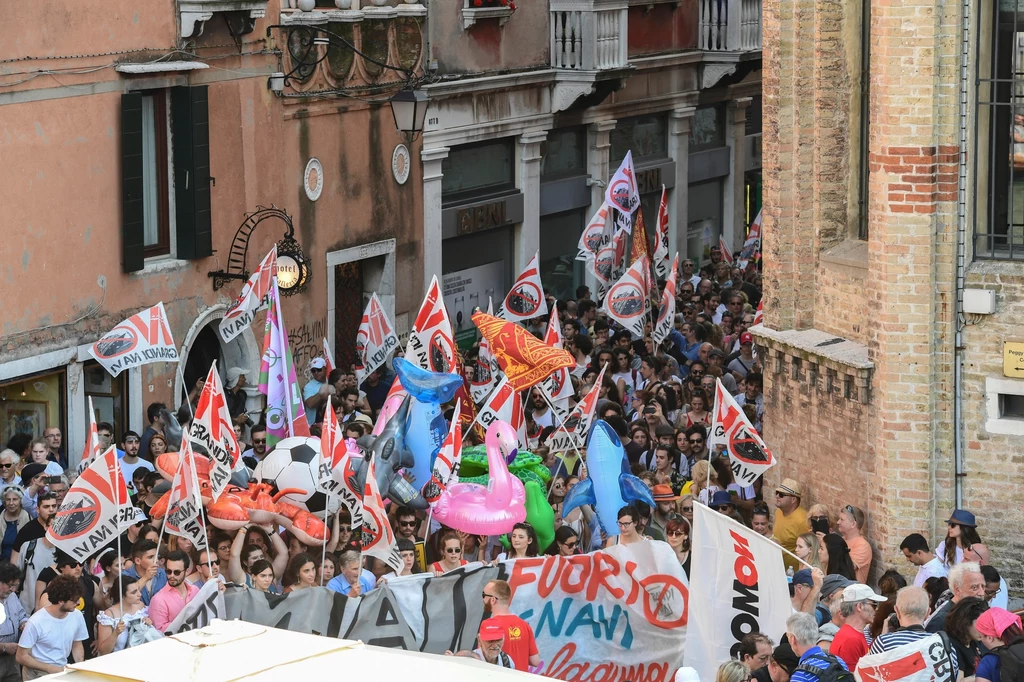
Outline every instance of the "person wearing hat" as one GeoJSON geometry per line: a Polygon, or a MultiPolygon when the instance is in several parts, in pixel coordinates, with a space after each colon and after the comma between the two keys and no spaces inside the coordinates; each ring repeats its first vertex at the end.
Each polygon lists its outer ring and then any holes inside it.
{"type": "Polygon", "coordinates": [[[878,603],[885,602],[887,598],[876,593],[869,587],[858,582],[843,589],[840,611],[845,621],[836,634],[830,648],[830,653],[842,659],[851,671],[855,669],[861,657],[868,652],[868,645],[864,633],[865,628],[872,622],[878,603]]]}
{"type": "Polygon", "coordinates": [[[653,486],[652,493],[656,506],[653,512],[650,525],[659,530],[667,537],[667,526],[673,515],[677,514],[676,503],[680,498],[673,490],[672,485],[665,483],[658,483],[653,486]]]}
{"type": "Polygon", "coordinates": [[[824,576],[820,597],[823,602],[829,603],[835,594],[840,591],[855,583],[840,574],[830,574],[824,576]]]}
{"type": "Polygon", "coordinates": [[[824,575],[820,569],[803,568],[794,573],[791,583],[792,587],[791,606],[795,612],[806,612],[814,615],[819,626],[830,620],[828,609],[818,602],[821,593],[824,575]]]}
{"type": "Polygon", "coordinates": [[[745,525],[743,520],[736,510],[731,493],[727,490],[718,490],[713,493],[708,506],[713,510],[718,512],[736,521],[742,525],[745,525]]]}
{"type": "MultiPolygon", "coordinates": [[[[777,542],[790,553],[794,552],[797,538],[803,533],[807,531],[807,512],[801,505],[803,494],[802,486],[792,478],[786,478],[776,487],[775,494],[776,507],[774,519],[774,536],[777,542]]],[[[794,571],[801,567],[798,560],[790,554],[784,553],[783,558],[787,568],[792,567],[794,571]]]]}
{"type": "Polygon", "coordinates": [[[754,371],[754,367],[757,361],[753,345],[753,337],[751,333],[745,331],[739,334],[739,354],[728,364],[727,369],[735,375],[741,382],[750,372],[754,371]]]}
{"type": "Polygon", "coordinates": [[[964,561],[964,549],[982,541],[977,531],[977,525],[975,515],[967,510],[955,509],[946,523],[948,529],[946,537],[941,544],[936,547],[935,554],[947,570],[951,569],[954,565],[964,561]]]}
{"type": "Polygon", "coordinates": [[[799,659],[793,651],[788,639],[784,636],[782,640],[773,651],[766,666],[753,671],[751,678],[754,682],[789,682],[799,663],[799,659]]]}
{"type": "Polygon", "coordinates": [[[333,387],[326,383],[327,374],[326,367],[326,360],[322,357],[315,357],[310,361],[309,366],[311,377],[303,388],[303,402],[305,409],[308,424],[315,424],[318,410],[333,393],[333,387]]]}
{"type": "Polygon", "coordinates": [[[515,669],[514,663],[511,657],[502,651],[505,635],[505,628],[491,619],[486,619],[481,623],[478,633],[478,648],[471,651],[460,651],[456,653],[449,650],[445,651],[445,655],[452,655],[475,658],[489,664],[504,668],[515,669]]]}
{"type": "Polygon", "coordinates": [[[248,382],[249,371],[239,367],[232,367],[227,370],[224,391],[224,397],[232,420],[235,424],[244,425],[250,423],[246,405],[248,396],[244,389],[248,382]]]}
{"type": "Polygon", "coordinates": [[[975,626],[980,636],[980,643],[984,645],[988,651],[983,655],[977,667],[976,678],[979,682],[1016,682],[1024,665],[1024,633],[1020,617],[1000,607],[991,607],[975,621],[975,626]],[[1002,681],[1002,674],[1007,674],[1008,680],[1002,681]]]}

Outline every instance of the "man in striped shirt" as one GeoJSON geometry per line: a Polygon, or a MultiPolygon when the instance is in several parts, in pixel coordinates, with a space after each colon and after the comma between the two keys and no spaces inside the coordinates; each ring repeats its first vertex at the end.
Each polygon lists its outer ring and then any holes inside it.
{"type": "MultiPolygon", "coordinates": [[[[929,594],[923,589],[912,585],[898,590],[895,608],[895,612],[900,624],[899,629],[881,635],[874,640],[869,651],[869,655],[891,650],[903,645],[929,637],[933,635],[924,629],[923,623],[929,612],[929,594]]],[[[952,679],[956,679],[959,668],[955,649],[946,644],[947,655],[952,666],[952,679]]]]}
{"type": "Polygon", "coordinates": [[[840,666],[845,670],[849,670],[844,662],[837,657],[825,654],[817,644],[819,636],[817,622],[813,615],[806,613],[798,613],[789,617],[786,622],[787,637],[793,651],[799,658],[799,665],[790,678],[790,682],[818,682],[822,673],[834,664],[840,666]],[[808,669],[814,669],[821,672],[813,672],[808,669]]]}

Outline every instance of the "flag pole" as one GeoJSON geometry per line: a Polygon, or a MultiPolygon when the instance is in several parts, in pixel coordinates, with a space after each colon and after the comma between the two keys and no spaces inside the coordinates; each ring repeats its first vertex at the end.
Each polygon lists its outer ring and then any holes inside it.
{"type": "MultiPolygon", "coordinates": [[[[326,546],[328,543],[326,535],[322,547],[322,557],[320,569],[320,586],[323,587],[324,583],[323,566],[326,561],[326,546]]],[[[329,534],[330,530],[327,523],[329,512],[331,496],[329,491],[326,496],[326,502],[324,512],[324,525],[329,534]]]]}
{"type": "MultiPolygon", "coordinates": [[[[540,392],[544,398],[549,407],[552,411],[552,413],[557,415],[557,411],[554,407],[547,393],[541,387],[540,392]]],[[[581,462],[583,461],[582,455],[576,445],[574,437],[570,437],[570,443],[573,450],[581,462]]],[[[555,478],[553,475],[547,492],[547,499],[550,499],[551,492],[555,478]]],[[[566,471],[567,475],[570,472],[566,471]]]]}

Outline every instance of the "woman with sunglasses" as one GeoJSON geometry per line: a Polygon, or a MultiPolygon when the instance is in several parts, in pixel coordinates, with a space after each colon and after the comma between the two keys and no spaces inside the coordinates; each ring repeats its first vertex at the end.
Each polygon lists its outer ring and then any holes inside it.
{"type": "Polygon", "coordinates": [[[441,548],[442,556],[440,561],[435,562],[430,566],[435,576],[439,576],[465,565],[468,563],[462,556],[463,549],[461,540],[455,531],[447,531],[443,536],[441,542],[441,548]]]}
{"type": "Polygon", "coordinates": [[[690,533],[690,522],[680,514],[672,514],[666,526],[666,534],[667,542],[673,550],[688,579],[690,574],[691,556],[690,533]]]}
{"type": "Polygon", "coordinates": [[[956,564],[963,562],[964,549],[976,543],[981,543],[981,539],[976,528],[976,520],[974,514],[968,511],[960,509],[955,509],[946,523],[948,529],[946,537],[942,543],[935,548],[935,555],[947,570],[956,564]]]}
{"type": "Polygon", "coordinates": [[[548,549],[547,554],[558,556],[572,556],[580,553],[579,538],[578,534],[571,528],[563,525],[556,530],[554,542],[548,549]]]}
{"type": "Polygon", "coordinates": [[[835,574],[841,575],[850,580],[856,581],[856,573],[846,541],[840,535],[832,533],[826,536],[823,542],[819,545],[818,556],[821,565],[826,567],[825,573],[828,575],[835,574]]]}

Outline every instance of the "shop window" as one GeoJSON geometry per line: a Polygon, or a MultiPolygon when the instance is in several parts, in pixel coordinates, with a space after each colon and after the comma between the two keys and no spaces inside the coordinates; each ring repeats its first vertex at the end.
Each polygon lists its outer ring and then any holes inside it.
{"type": "Polygon", "coordinates": [[[546,292],[560,300],[575,299],[575,288],[584,283],[584,262],[576,260],[579,239],[586,220],[584,211],[569,211],[540,218],[540,273],[546,292]]]}
{"type": "Polygon", "coordinates": [[[63,369],[59,371],[22,377],[0,384],[0,446],[5,446],[14,435],[21,434],[34,438],[43,436],[45,429],[49,426],[59,426],[65,437],[65,448],[67,434],[65,404],[66,388],[66,374],[63,369]]]}
{"type": "Polygon", "coordinates": [[[484,197],[515,189],[514,171],[515,165],[515,155],[512,137],[505,139],[455,147],[451,149],[447,158],[442,163],[442,193],[443,203],[448,204],[478,197],[484,197]]]}
{"type": "Polygon", "coordinates": [[[725,146],[725,108],[723,104],[698,107],[692,119],[689,147],[690,151],[697,151],[725,146]]]}
{"type": "Polygon", "coordinates": [[[586,174],[586,132],[582,127],[554,130],[549,132],[546,140],[542,145],[541,176],[542,180],[550,180],[586,174]]]}
{"type": "Polygon", "coordinates": [[[122,373],[117,377],[112,377],[102,366],[95,362],[90,362],[83,365],[84,387],[87,398],[92,398],[96,422],[107,422],[113,425],[114,438],[119,444],[123,439],[123,433],[129,428],[128,417],[127,386],[126,382],[127,372],[122,373]]]}
{"type": "Polygon", "coordinates": [[[667,120],[664,115],[655,114],[643,116],[621,119],[610,135],[611,167],[617,167],[628,151],[632,151],[634,167],[647,159],[668,158],[667,135],[667,120]]]}

